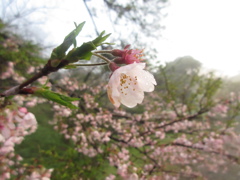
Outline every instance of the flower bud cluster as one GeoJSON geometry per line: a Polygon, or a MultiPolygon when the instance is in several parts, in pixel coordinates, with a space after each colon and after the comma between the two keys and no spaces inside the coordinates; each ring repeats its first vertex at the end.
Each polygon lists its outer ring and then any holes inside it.
{"type": "Polygon", "coordinates": [[[132,49],[127,49],[131,46],[130,45],[126,45],[128,46],[125,46],[124,50],[122,50],[116,49],[112,50],[112,54],[113,56],[117,56],[113,61],[117,64],[124,64],[141,63],[139,62],[143,61],[142,56],[144,56],[143,51],[144,50],[132,49]]]}

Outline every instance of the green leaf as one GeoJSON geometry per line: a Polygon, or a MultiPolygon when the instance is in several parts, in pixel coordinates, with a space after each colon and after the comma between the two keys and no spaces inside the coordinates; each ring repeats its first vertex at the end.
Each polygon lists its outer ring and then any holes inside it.
{"type": "Polygon", "coordinates": [[[80,23],[82,24],[76,25],[76,22],[75,24],[76,28],[66,36],[62,44],[55,48],[52,52],[50,60],[51,59],[62,59],[65,55],[66,51],[68,50],[71,45],[75,45],[73,46],[76,47],[76,38],[78,34],[79,34],[83,27],[85,23],[85,22],[80,23]]]}
{"type": "Polygon", "coordinates": [[[102,43],[112,34],[108,34],[104,36],[102,36],[106,33],[105,32],[104,30],[102,33],[101,31],[101,34],[94,40],[92,42],[95,46],[99,46],[103,44],[102,43]]]}
{"type": "Polygon", "coordinates": [[[71,109],[75,109],[79,108],[75,106],[70,102],[79,100],[79,98],[74,98],[67,96],[51,91],[47,89],[41,88],[37,88],[39,89],[35,90],[34,95],[45,98],[54,102],[58,103],[71,109]]]}
{"type": "Polygon", "coordinates": [[[112,34],[108,34],[104,36],[103,36],[105,32],[104,30],[97,38],[92,41],[91,41],[84,43],[79,47],[70,51],[65,58],[71,62],[77,62],[79,60],[90,60],[91,56],[92,56],[92,52],[90,52],[94,50],[99,46],[106,43],[102,43],[112,34]]]}
{"type": "Polygon", "coordinates": [[[71,62],[77,62],[77,61],[82,59],[89,60],[90,60],[90,59],[92,55],[91,51],[95,50],[96,48],[96,46],[90,42],[86,42],[88,43],[84,43],[79,47],[73,50],[68,53],[66,59],[70,61],[71,62]]]}

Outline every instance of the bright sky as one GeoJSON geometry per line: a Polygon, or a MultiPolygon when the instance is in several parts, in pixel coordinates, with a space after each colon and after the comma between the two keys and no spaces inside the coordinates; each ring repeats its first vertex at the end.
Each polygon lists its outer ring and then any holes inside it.
{"type": "Polygon", "coordinates": [[[171,0],[171,5],[167,8],[168,16],[164,21],[166,29],[163,33],[163,40],[161,44],[160,56],[162,60],[169,61],[174,59],[179,56],[190,55],[201,62],[202,62],[204,67],[220,71],[220,74],[226,74],[230,76],[240,73],[240,1],[238,0],[171,0]]]}
{"type": "MultiPolygon", "coordinates": [[[[223,75],[227,75],[232,76],[240,73],[240,6],[240,0],[170,0],[170,6],[164,10],[169,14],[162,22],[166,26],[166,30],[162,30],[162,36],[157,41],[157,48],[159,48],[159,53],[158,57],[161,62],[171,61],[179,57],[189,55],[198,60],[202,63],[205,68],[218,70],[223,75]]],[[[55,0],[43,0],[38,2],[46,3],[59,6],[58,8],[48,11],[47,18],[40,26],[45,29],[38,29],[47,35],[42,41],[54,44],[62,43],[63,38],[74,28],[73,21],[79,23],[83,21],[87,21],[82,34],[79,35],[82,36],[90,31],[92,35],[95,35],[90,19],[85,8],[82,0],[63,0],[59,1],[55,0]]],[[[111,32],[111,26],[102,22],[98,23],[100,31],[107,30],[107,32],[111,32]]],[[[97,3],[96,6],[99,6],[102,1],[93,0],[97,3]]],[[[37,1],[29,1],[33,3],[37,1]]],[[[39,16],[39,14],[34,16],[39,16]]]]}

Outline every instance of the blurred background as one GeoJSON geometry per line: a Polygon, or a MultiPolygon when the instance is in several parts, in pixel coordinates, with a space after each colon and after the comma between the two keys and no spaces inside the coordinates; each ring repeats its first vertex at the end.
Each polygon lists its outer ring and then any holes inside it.
{"type": "MultiPolygon", "coordinates": [[[[112,33],[110,41],[117,44],[113,48],[130,44],[135,48],[146,48],[145,52],[151,56],[147,59],[153,63],[163,63],[172,61],[179,57],[190,56],[202,63],[204,72],[213,70],[222,76],[235,76],[240,73],[238,63],[240,56],[238,50],[240,39],[240,24],[238,23],[240,15],[238,8],[240,4],[239,0],[231,0],[227,1],[221,0],[152,0],[133,1],[129,0],[122,1],[112,0],[61,0],[63,1],[51,0],[36,1],[30,0],[3,0],[0,2],[1,10],[1,18],[5,22],[10,23],[16,31],[21,32],[26,37],[46,47],[53,47],[62,42],[63,38],[74,26],[74,22],[79,23],[83,21],[87,22],[84,29],[79,38],[79,44],[89,36],[93,37],[100,32],[104,30],[108,33],[112,33]]],[[[45,50],[46,56],[49,56],[50,51],[45,50]]]]}

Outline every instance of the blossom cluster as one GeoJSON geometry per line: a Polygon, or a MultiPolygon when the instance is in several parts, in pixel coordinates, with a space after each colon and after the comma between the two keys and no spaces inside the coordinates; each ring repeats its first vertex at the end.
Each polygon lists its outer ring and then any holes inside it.
{"type": "MultiPolygon", "coordinates": [[[[81,95],[82,100],[76,103],[80,110],[72,110],[64,108],[58,105],[54,105],[54,119],[51,123],[54,125],[54,129],[63,134],[65,138],[72,141],[75,145],[75,150],[85,156],[93,158],[97,156],[101,156],[107,157],[110,166],[116,167],[116,174],[109,174],[105,179],[114,179],[118,177],[125,179],[177,179],[183,176],[194,178],[203,176],[201,169],[209,170],[213,172],[217,172],[224,167],[230,161],[236,162],[240,149],[235,147],[230,150],[229,139],[234,139],[235,145],[239,147],[239,135],[228,127],[224,131],[225,123],[221,118],[229,117],[231,112],[230,107],[225,102],[220,100],[205,113],[196,112],[195,114],[189,114],[186,104],[164,101],[158,93],[153,93],[142,103],[146,106],[144,113],[135,114],[129,113],[121,109],[115,109],[111,111],[100,105],[97,97],[101,96],[101,89],[104,89],[105,85],[96,86],[95,88],[89,87],[85,84],[79,84],[79,86],[74,85],[73,91],[81,95]],[[171,169],[175,166],[181,166],[181,171],[171,169]],[[220,116],[217,121],[216,114],[220,116]],[[218,129],[216,132],[212,129],[218,129]],[[209,161],[210,156],[212,160],[209,161]],[[204,120],[198,121],[203,118],[204,120]]],[[[70,81],[65,77],[65,82],[62,80],[59,86],[65,87],[70,81]]],[[[236,108],[238,99],[234,98],[236,108]]]]}
{"type": "Polygon", "coordinates": [[[10,111],[10,109],[6,109],[1,116],[0,129],[1,134],[2,138],[3,146],[2,146],[0,151],[2,155],[6,154],[14,150],[14,145],[17,144],[21,143],[24,137],[25,136],[32,133],[36,131],[37,127],[37,122],[35,117],[32,113],[28,112],[26,108],[22,107],[15,111],[10,111]]]}
{"type": "Polygon", "coordinates": [[[21,76],[17,73],[14,71],[14,62],[8,62],[7,66],[6,67],[7,69],[3,72],[0,74],[0,79],[4,79],[2,80],[9,78],[13,78],[16,82],[20,83],[24,81],[25,79],[25,78],[21,76]]]}
{"type": "MultiPolygon", "coordinates": [[[[35,116],[24,107],[21,107],[15,110],[6,109],[0,113],[0,160],[1,158],[0,167],[1,174],[0,179],[9,179],[13,176],[23,175],[27,172],[26,166],[21,166],[22,157],[14,153],[14,146],[21,143],[24,139],[25,136],[31,134],[35,132],[37,128],[37,122],[35,116]],[[15,169],[10,168],[15,165],[15,169]]],[[[33,177],[38,177],[38,179],[49,179],[51,174],[52,170],[48,170],[41,168],[36,168],[31,170],[32,174],[30,175],[26,175],[26,179],[33,179],[33,177]]]]}

